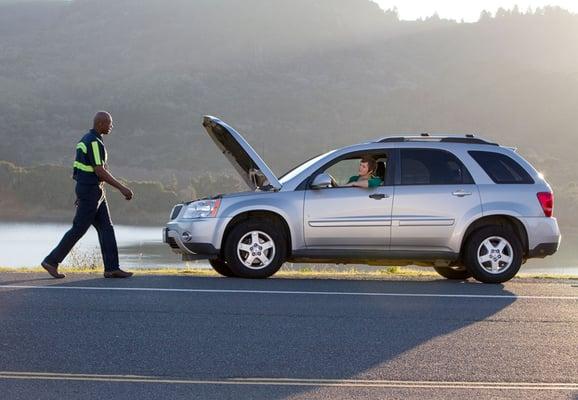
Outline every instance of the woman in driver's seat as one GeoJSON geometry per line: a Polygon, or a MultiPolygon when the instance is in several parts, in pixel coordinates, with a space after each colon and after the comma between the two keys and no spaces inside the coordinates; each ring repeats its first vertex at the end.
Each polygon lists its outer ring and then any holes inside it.
{"type": "Polygon", "coordinates": [[[363,156],[360,161],[359,168],[359,175],[353,176],[349,178],[348,183],[343,186],[352,186],[365,188],[372,187],[376,187],[380,186],[382,182],[380,178],[373,175],[375,172],[377,166],[377,162],[373,157],[369,156],[363,156]]]}

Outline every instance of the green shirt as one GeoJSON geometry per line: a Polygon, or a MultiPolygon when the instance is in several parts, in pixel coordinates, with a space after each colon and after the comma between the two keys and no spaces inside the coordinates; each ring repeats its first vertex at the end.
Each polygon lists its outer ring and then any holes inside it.
{"type": "MultiPolygon", "coordinates": [[[[368,182],[368,187],[376,187],[380,186],[382,181],[381,180],[379,177],[372,176],[367,180],[368,182]]],[[[353,176],[349,178],[348,183],[355,182],[357,182],[359,179],[359,175],[355,176],[353,176]]]]}

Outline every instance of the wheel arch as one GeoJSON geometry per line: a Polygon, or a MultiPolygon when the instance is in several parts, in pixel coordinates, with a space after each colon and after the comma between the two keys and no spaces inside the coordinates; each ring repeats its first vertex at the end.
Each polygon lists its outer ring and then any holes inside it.
{"type": "Polygon", "coordinates": [[[523,223],[517,218],[513,216],[502,214],[492,215],[484,216],[472,222],[468,227],[462,239],[460,250],[460,255],[463,257],[465,246],[471,235],[478,230],[486,227],[495,225],[509,228],[513,230],[513,231],[521,241],[523,252],[523,256],[527,257],[529,250],[529,243],[527,231],[523,223]]]}
{"type": "Polygon", "coordinates": [[[262,209],[258,209],[256,210],[244,211],[236,215],[230,220],[225,229],[221,242],[220,250],[222,255],[228,237],[233,228],[240,222],[250,219],[262,219],[270,221],[281,228],[286,242],[287,254],[284,256],[290,257],[292,249],[291,231],[285,218],[280,214],[270,210],[262,209]]]}

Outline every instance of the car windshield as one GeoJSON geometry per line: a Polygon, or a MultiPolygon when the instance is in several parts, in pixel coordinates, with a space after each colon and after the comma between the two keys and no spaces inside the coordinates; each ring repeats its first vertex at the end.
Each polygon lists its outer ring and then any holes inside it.
{"type": "Polygon", "coordinates": [[[336,151],[331,149],[331,151],[318,155],[293,168],[283,175],[281,177],[279,180],[281,184],[283,184],[288,181],[292,179],[308,168],[319,160],[336,151]]]}

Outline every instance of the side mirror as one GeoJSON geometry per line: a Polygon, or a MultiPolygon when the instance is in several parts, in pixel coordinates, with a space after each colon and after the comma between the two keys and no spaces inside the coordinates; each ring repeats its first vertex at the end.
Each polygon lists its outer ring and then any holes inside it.
{"type": "Polygon", "coordinates": [[[326,173],[321,173],[315,177],[313,181],[310,185],[312,189],[320,189],[332,187],[332,179],[330,175],[326,173]]]}

